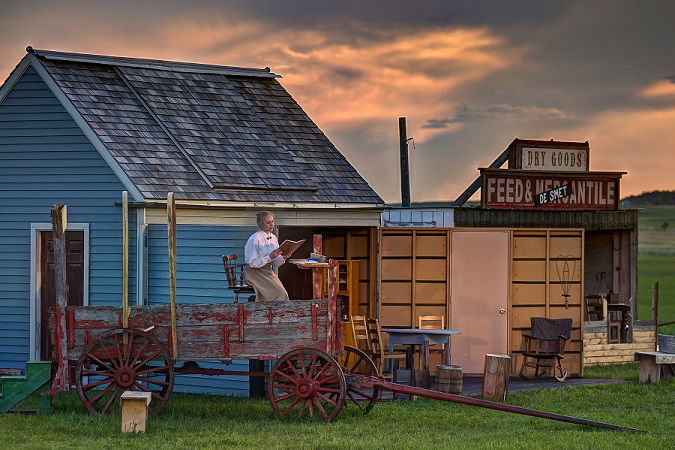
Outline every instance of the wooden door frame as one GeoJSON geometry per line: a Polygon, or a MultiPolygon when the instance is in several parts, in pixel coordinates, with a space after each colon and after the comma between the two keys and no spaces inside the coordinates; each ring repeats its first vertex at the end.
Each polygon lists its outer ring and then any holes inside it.
{"type": "MultiPolygon", "coordinates": [[[[39,286],[41,273],[40,272],[40,232],[52,230],[52,223],[31,223],[30,228],[30,241],[31,245],[30,258],[30,298],[29,359],[33,361],[39,360],[40,354],[39,341],[40,323],[39,304],[40,300],[39,296],[40,292],[39,286]]],[[[69,223],[67,227],[67,231],[83,231],[84,246],[83,263],[83,306],[89,306],[89,270],[90,246],[89,223],[69,223]]]]}

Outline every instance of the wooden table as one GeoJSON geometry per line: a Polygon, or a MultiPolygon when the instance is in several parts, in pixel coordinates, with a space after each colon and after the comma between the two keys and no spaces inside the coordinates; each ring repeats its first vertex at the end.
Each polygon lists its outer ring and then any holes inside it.
{"type": "MultiPolygon", "coordinates": [[[[389,352],[393,351],[393,345],[408,345],[412,350],[416,344],[421,346],[422,369],[428,370],[428,359],[429,345],[441,344],[445,344],[445,365],[451,365],[450,336],[462,333],[456,330],[442,329],[421,329],[399,328],[385,328],[380,330],[389,334],[389,352]]],[[[409,368],[413,368],[413,360],[407,362],[409,368]]],[[[409,351],[409,355],[412,355],[412,351],[409,351]]]]}
{"type": "Polygon", "coordinates": [[[634,360],[640,362],[639,383],[645,383],[649,381],[655,383],[659,382],[662,374],[665,380],[669,380],[675,376],[675,354],[659,352],[635,352],[634,360]]]}

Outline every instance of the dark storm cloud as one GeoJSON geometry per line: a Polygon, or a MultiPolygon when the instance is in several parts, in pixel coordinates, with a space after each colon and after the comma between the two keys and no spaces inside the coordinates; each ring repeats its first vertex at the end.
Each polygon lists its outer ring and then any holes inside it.
{"type": "Polygon", "coordinates": [[[458,121],[455,119],[428,119],[426,123],[421,128],[432,129],[448,128],[449,125],[458,121]]]}
{"type": "MultiPolygon", "coordinates": [[[[282,2],[274,0],[252,1],[242,0],[228,3],[228,10],[233,10],[243,16],[259,18],[292,26],[307,26],[313,24],[332,27],[344,27],[345,23],[367,23],[373,26],[381,25],[400,26],[448,26],[457,25],[480,26],[535,22],[544,23],[556,18],[574,2],[565,1],[547,2],[539,0],[496,0],[486,1],[464,0],[418,0],[413,2],[408,0],[367,1],[359,0],[324,1],[288,0],[282,2]]],[[[206,2],[212,5],[220,5],[220,2],[206,2]]]]}
{"type": "Polygon", "coordinates": [[[439,128],[447,128],[450,124],[463,123],[473,121],[496,120],[502,120],[505,115],[520,117],[525,120],[553,120],[567,119],[568,117],[564,112],[556,108],[545,108],[533,106],[529,106],[502,104],[497,104],[478,107],[471,107],[465,104],[462,104],[457,107],[455,116],[453,118],[435,119],[428,119],[422,128],[432,129],[439,128]]]}
{"type": "MultiPolygon", "coordinates": [[[[281,81],[385,199],[397,198],[397,188],[390,181],[397,173],[396,117],[408,114],[411,132],[415,134],[418,149],[412,157],[413,193],[416,199],[454,198],[476,175],[475,167],[487,165],[514,138],[560,138],[597,141],[623,126],[621,117],[631,117],[629,128],[642,117],[665,125],[675,97],[668,89],[675,81],[675,61],[673,57],[673,26],[675,22],[675,2],[662,0],[648,2],[619,0],[575,1],[468,1],[392,1],[208,0],[147,2],[123,0],[113,2],[0,0],[0,78],[4,78],[24,54],[25,45],[62,50],[197,61],[219,64],[269,66],[285,76],[281,81]],[[473,39],[484,41],[467,51],[473,39]],[[437,48],[434,39],[448,39],[437,48]]],[[[639,131],[632,136],[607,140],[613,155],[632,154],[639,131]]]]}

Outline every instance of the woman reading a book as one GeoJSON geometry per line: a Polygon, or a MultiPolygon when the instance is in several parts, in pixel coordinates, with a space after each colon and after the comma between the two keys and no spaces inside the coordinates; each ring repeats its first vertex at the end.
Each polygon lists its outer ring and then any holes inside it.
{"type": "Polygon", "coordinates": [[[256,295],[256,301],[260,302],[289,300],[289,296],[282,283],[272,268],[281,266],[290,255],[285,255],[279,247],[277,238],[272,232],[274,228],[274,215],[266,210],[257,213],[256,218],[259,230],[248,239],[245,248],[245,261],[247,265],[244,269],[244,279],[254,288],[256,295]]]}

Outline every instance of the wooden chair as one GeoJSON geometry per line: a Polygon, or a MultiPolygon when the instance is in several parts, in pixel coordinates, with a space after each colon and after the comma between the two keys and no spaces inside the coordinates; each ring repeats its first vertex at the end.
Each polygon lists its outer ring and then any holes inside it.
{"type": "Polygon", "coordinates": [[[586,320],[591,321],[599,321],[607,319],[607,301],[604,295],[600,294],[594,294],[585,296],[585,300],[586,320]]]}
{"type": "MultiPolygon", "coordinates": [[[[428,315],[423,316],[418,316],[418,329],[445,329],[445,319],[444,315],[438,316],[428,315]]],[[[433,353],[439,353],[443,355],[445,351],[445,344],[435,345],[428,348],[430,354],[433,353]]],[[[421,369],[422,357],[419,360],[420,369],[421,369]]],[[[425,355],[428,362],[429,360],[429,355],[425,355]]]]}
{"type": "Polygon", "coordinates": [[[628,332],[630,328],[630,321],[631,317],[630,310],[630,305],[634,302],[632,297],[626,302],[622,302],[618,294],[611,293],[607,295],[607,309],[608,343],[617,343],[628,342],[628,332]]]}
{"type": "Polygon", "coordinates": [[[238,303],[238,298],[239,294],[255,294],[254,288],[245,282],[243,274],[243,269],[247,264],[244,263],[240,264],[235,263],[238,257],[237,253],[228,255],[223,255],[222,258],[223,263],[228,285],[227,288],[234,292],[234,303],[238,303]]]}
{"type": "Polygon", "coordinates": [[[371,349],[371,345],[365,316],[350,316],[350,322],[353,340],[355,347],[366,352],[370,357],[371,349]]]}
{"type": "Polygon", "coordinates": [[[565,342],[571,338],[572,319],[552,319],[537,317],[531,317],[531,333],[523,333],[524,343],[520,376],[527,379],[532,378],[525,374],[527,366],[535,368],[534,378],[543,375],[547,368],[551,368],[555,379],[561,382],[565,380],[568,374],[562,367],[562,361],[565,349],[565,342]],[[531,358],[535,362],[528,362],[531,358]]]}
{"type": "Polygon", "coordinates": [[[389,352],[385,347],[382,338],[380,325],[378,319],[368,319],[367,322],[368,334],[370,339],[371,349],[371,354],[380,374],[386,377],[391,377],[399,367],[399,362],[402,360],[406,360],[408,354],[404,351],[397,351],[389,352]],[[389,373],[389,366],[384,364],[388,360],[392,361],[391,373],[389,373]]]}

